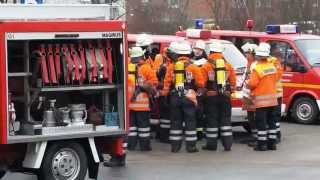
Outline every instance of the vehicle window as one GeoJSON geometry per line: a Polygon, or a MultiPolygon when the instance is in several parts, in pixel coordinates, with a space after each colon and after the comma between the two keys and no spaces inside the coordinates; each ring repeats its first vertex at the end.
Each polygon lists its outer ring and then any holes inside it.
{"type": "Polygon", "coordinates": [[[280,59],[285,71],[294,71],[295,67],[301,63],[301,62],[295,51],[291,46],[289,43],[280,41],[269,41],[268,43],[270,44],[271,48],[271,55],[276,57],[280,59]]]}
{"type": "Polygon", "coordinates": [[[320,66],[320,40],[318,39],[310,39],[308,40],[297,40],[296,43],[297,46],[304,56],[312,66],[320,66]]]}
{"type": "Polygon", "coordinates": [[[231,41],[240,51],[242,51],[241,47],[246,43],[248,42],[249,43],[259,44],[259,40],[257,38],[241,37],[235,37],[225,36],[220,37],[225,40],[231,41]]]}

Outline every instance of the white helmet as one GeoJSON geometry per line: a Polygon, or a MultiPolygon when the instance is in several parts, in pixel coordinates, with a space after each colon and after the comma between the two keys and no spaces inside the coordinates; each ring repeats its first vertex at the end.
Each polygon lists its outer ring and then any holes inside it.
{"type": "Polygon", "coordinates": [[[209,48],[210,52],[214,52],[221,53],[224,51],[224,47],[222,43],[218,42],[212,42],[209,44],[209,48]]]}
{"type": "Polygon", "coordinates": [[[136,46],[138,47],[142,47],[151,45],[153,42],[153,40],[150,35],[146,34],[139,34],[141,35],[137,35],[136,42],[136,46]]]}
{"type": "Polygon", "coordinates": [[[182,55],[187,55],[191,54],[192,50],[190,43],[187,41],[178,41],[175,43],[171,45],[174,45],[174,48],[172,49],[174,53],[182,55]]]}
{"type": "Polygon", "coordinates": [[[242,49],[244,53],[255,53],[255,49],[259,46],[258,45],[249,43],[248,42],[242,46],[241,49],[242,49]]]}
{"type": "Polygon", "coordinates": [[[129,49],[130,58],[134,58],[143,57],[145,52],[141,47],[133,47],[129,49]]]}
{"type": "Polygon", "coordinates": [[[205,42],[202,40],[197,40],[193,48],[197,48],[200,49],[205,50],[205,42]]]}
{"type": "Polygon", "coordinates": [[[259,45],[259,46],[263,46],[268,49],[269,49],[270,52],[271,47],[269,43],[263,42],[262,41],[259,45]]]}
{"type": "Polygon", "coordinates": [[[269,47],[265,45],[267,44],[266,43],[262,44],[261,42],[257,48],[256,47],[255,54],[256,56],[267,57],[271,56],[270,55],[270,45],[269,47]]]}

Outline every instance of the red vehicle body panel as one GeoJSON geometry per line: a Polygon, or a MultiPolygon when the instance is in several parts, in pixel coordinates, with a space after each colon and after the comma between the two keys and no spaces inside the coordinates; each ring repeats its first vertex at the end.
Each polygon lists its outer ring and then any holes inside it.
{"type": "MultiPolygon", "coordinates": [[[[305,74],[290,72],[284,72],[283,78],[284,95],[283,102],[286,106],[285,112],[289,112],[288,111],[294,100],[296,96],[305,95],[313,98],[316,100],[320,100],[320,68],[312,67],[302,53],[296,46],[295,41],[297,40],[316,39],[320,39],[320,36],[303,34],[295,33],[297,34],[269,34],[264,32],[244,31],[220,30],[212,30],[211,32],[212,38],[220,39],[224,39],[224,37],[230,37],[251,38],[255,38],[259,40],[259,42],[265,42],[274,40],[278,41],[282,41],[288,43],[295,51],[303,64],[308,70],[305,74]]],[[[175,35],[182,37],[186,37],[186,31],[178,31],[175,35]]],[[[241,104],[236,103],[238,102],[233,101],[233,106],[237,106],[241,104]]]]}
{"type": "MultiPolygon", "coordinates": [[[[0,87],[0,104],[1,102],[0,111],[0,144],[6,144],[7,142],[7,83],[4,83],[7,81],[6,68],[6,58],[5,35],[8,32],[68,32],[89,32],[120,31],[124,31],[124,33],[127,33],[126,23],[121,21],[107,21],[97,20],[95,21],[91,20],[59,21],[54,20],[50,21],[4,21],[0,22],[0,81],[3,82],[0,87]]],[[[124,53],[124,57],[127,56],[127,48],[124,53]]],[[[123,43],[127,43],[126,35],[123,43]]],[[[126,110],[128,109],[127,106],[128,103],[126,103],[126,110]]],[[[128,123],[126,123],[126,130],[128,126],[128,123]]],[[[126,119],[128,119],[128,113],[125,114],[127,115],[126,119]]],[[[128,99],[125,100],[128,102],[128,99]]]]}

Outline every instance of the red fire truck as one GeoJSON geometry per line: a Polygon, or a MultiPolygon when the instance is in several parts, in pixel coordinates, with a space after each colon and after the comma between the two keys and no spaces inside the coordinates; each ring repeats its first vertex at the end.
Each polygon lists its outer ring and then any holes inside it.
{"type": "Polygon", "coordinates": [[[0,9],[0,77],[1,84],[0,89],[0,158],[1,176],[3,176],[6,170],[17,171],[24,171],[36,173],[41,180],[64,179],[68,180],[79,179],[84,179],[88,170],[90,178],[97,178],[99,165],[107,153],[113,158],[125,159],[122,140],[127,126],[126,87],[127,31],[126,22],[119,20],[109,20],[115,7],[107,5],[70,6],[40,5],[25,6],[11,5],[2,5],[0,9]]]}
{"type": "MultiPolygon", "coordinates": [[[[259,44],[261,42],[265,42],[270,43],[272,50],[276,50],[280,53],[285,72],[282,77],[282,79],[284,90],[284,94],[282,108],[283,113],[294,120],[299,123],[308,124],[316,122],[319,118],[320,100],[320,88],[319,84],[320,80],[320,70],[319,66],[320,62],[320,37],[314,35],[300,34],[298,26],[292,25],[268,25],[265,32],[241,31],[217,30],[211,30],[211,37],[214,38],[232,41],[240,50],[242,45],[247,42],[259,44]]],[[[185,31],[180,31],[176,33],[177,36],[186,37],[188,32],[193,30],[187,30],[185,31]]]]}

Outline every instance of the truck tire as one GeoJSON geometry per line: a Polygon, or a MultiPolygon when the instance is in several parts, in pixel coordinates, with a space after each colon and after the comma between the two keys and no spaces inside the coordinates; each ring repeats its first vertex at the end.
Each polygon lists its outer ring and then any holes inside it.
{"type": "Polygon", "coordinates": [[[318,115],[319,111],[317,103],[312,99],[308,97],[301,97],[296,100],[295,100],[291,109],[291,116],[295,122],[303,124],[311,124],[316,122],[318,115]]]}
{"type": "Polygon", "coordinates": [[[85,179],[88,167],[87,160],[87,156],[83,148],[80,144],[67,142],[66,143],[62,142],[62,143],[58,142],[49,146],[47,150],[43,159],[41,167],[38,174],[38,180],[83,180],[85,179]]]}

